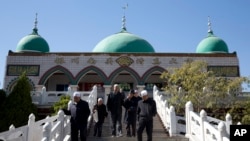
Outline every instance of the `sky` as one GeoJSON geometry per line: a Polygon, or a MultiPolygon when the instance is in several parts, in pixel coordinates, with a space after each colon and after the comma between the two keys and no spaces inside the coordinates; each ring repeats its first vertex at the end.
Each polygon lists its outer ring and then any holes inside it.
{"type": "Polygon", "coordinates": [[[22,0],[0,0],[0,47],[1,51],[0,58],[0,88],[2,88],[6,65],[6,59],[9,50],[15,51],[17,44],[21,38],[31,33],[34,26],[35,15],[38,13],[38,32],[48,43],[50,47],[50,52],[91,52],[97,43],[108,36],[121,31],[122,24],[121,19],[125,12],[126,18],[126,25],[127,31],[136,35],[148,41],[154,48],[157,53],[195,53],[197,46],[201,40],[207,36],[208,24],[208,17],[209,15],[214,34],[224,40],[227,44],[230,52],[236,51],[240,62],[240,76],[250,76],[250,68],[248,60],[250,51],[250,0],[209,0],[205,1],[199,0],[22,0]],[[128,3],[128,8],[124,11],[123,7],[128,3]]]}

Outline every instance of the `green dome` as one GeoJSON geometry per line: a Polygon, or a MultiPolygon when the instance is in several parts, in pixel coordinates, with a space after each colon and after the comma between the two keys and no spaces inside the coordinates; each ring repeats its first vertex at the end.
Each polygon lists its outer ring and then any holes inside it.
{"type": "Polygon", "coordinates": [[[221,39],[215,36],[212,31],[208,33],[208,36],[199,43],[196,50],[196,53],[229,53],[227,44],[221,39]]]}
{"type": "Polygon", "coordinates": [[[41,37],[38,33],[36,28],[34,28],[32,33],[24,37],[19,41],[17,45],[16,52],[44,52],[42,53],[46,52],[49,52],[49,46],[45,39],[41,37]]]}
{"type": "Polygon", "coordinates": [[[128,52],[147,53],[151,53],[155,52],[153,47],[152,47],[150,43],[143,39],[137,36],[127,32],[126,30],[122,30],[121,32],[111,35],[105,38],[97,44],[93,50],[93,52],[106,52],[111,53],[124,52],[128,52]]]}

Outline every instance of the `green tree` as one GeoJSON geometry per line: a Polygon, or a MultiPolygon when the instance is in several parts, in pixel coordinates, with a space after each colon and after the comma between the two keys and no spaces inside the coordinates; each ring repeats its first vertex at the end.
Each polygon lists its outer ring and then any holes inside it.
{"type": "Polygon", "coordinates": [[[167,85],[164,89],[171,97],[169,101],[177,110],[179,112],[184,108],[187,101],[192,101],[195,111],[199,111],[204,108],[208,108],[218,112],[222,109],[230,108],[235,101],[235,96],[240,89],[242,82],[246,80],[246,78],[240,77],[230,79],[223,77],[216,77],[212,71],[207,71],[207,63],[203,61],[193,61],[182,64],[184,65],[179,68],[172,68],[162,73],[161,78],[165,81],[167,85]]]}
{"type": "Polygon", "coordinates": [[[29,115],[32,113],[36,115],[37,111],[35,106],[32,102],[31,96],[30,94],[31,88],[27,77],[25,73],[24,73],[19,76],[19,78],[16,84],[10,94],[9,94],[4,102],[1,114],[1,116],[3,120],[0,121],[1,128],[0,131],[3,131],[8,130],[9,127],[12,123],[15,127],[19,127],[27,124],[29,115]]]}
{"type": "Polygon", "coordinates": [[[5,100],[6,98],[6,92],[5,91],[1,89],[0,92],[0,108],[1,106],[5,100]]]}
{"type": "Polygon", "coordinates": [[[68,96],[61,96],[59,101],[54,104],[53,107],[54,115],[57,114],[60,109],[67,109],[68,103],[70,100],[70,96],[66,95],[68,96]]]}

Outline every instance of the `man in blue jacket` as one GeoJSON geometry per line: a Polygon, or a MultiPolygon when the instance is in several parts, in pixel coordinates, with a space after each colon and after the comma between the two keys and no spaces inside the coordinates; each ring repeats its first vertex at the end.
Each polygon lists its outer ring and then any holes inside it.
{"type": "Polygon", "coordinates": [[[80,130],[80,137],[81,141],[86,141],[87,133],[87,126],[88,118],[90,114],[90,110],[89,107],[88,102],[85,101],[81,99],[80,94],[81,93],[75,92],[73,95],[74,100],[74,104],[71,105],[71,107],[69,107],[69,110],[63,109],[63,110],[66,115],[71,115],[71,120],[70,118],[71,126],[71,141],[78,141],[78,136],[80,130]]]}

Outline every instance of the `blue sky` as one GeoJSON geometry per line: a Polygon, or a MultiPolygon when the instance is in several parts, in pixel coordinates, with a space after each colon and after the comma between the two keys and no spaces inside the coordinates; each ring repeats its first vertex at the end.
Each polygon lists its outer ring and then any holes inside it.
{"type": "Polygon", "coordinates": [[[0,66],[0,88],[2,88],[5,71],[6,61],[6,57],[9,50],[15,51],[17,44],[21,38],[31,33],[34,26],[35,13],[38,13],[38,32],[42,37],[46,39],[49,44],[51,52],[91,52],[97,43],[107,36],[120,31],[121,29],[121,19],[123,15],[123,11],[122,7],[128,2],[128,8],[126,11],[126,26],[128,31],[145,39],[152,44],[156,52],[175,52],[194,53],[198,44],[207,34],[207,17],[211,16],[212,28],[215,35],[221,38],[227,43],[230,52],[237,52],[240,63],[240,70],[241,76],[250,76],[250,68],[248,60],[250,51],[250,0],[211,0],[207,1],[195,0],[119,0],[33,0],[0,0],[0,41],[1,45],[0,66]]]}

